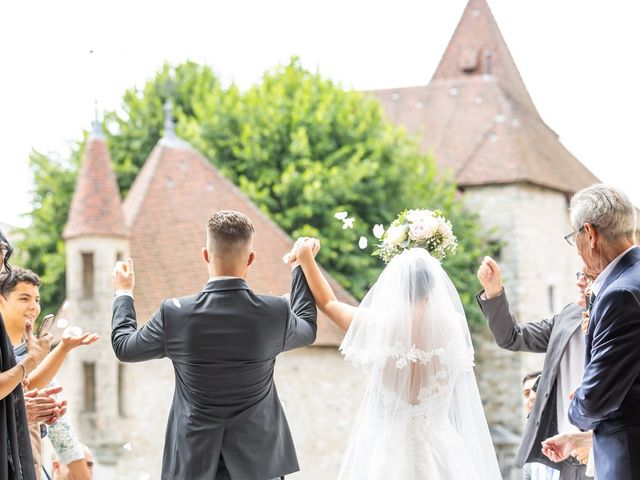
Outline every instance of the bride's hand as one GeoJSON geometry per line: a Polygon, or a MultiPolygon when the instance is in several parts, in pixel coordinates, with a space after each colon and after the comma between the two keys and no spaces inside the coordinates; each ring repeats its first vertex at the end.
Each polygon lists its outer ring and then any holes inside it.
{"type": "Polygon", "coordinates": [[[305,255],[309,254],[315,257],[320,249],[320,242],[317,238],[303,237],[299,237],[296,241],[289,255],[289,263],[293,263],[304,257],[305,255]]]}
{"type": "Polygon", "coordinates": [[[305,237],[301,237],[296,243],[292,252],[293,256],[297,258],[301,258],[307,255],[312,255],[314,258],[320,250],[320,241],[315,238],[305,237]]]}

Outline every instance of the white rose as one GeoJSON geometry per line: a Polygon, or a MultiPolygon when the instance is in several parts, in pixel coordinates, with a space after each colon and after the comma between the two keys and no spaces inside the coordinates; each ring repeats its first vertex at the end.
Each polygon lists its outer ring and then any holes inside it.
{"type": "Polygon", "coordinates": [[[436,219],[432,217],[428,217],[420,221],[415,222],[410,225],[410,238],[415,241],[425,240],[432,236],[436,232],[438,227],[438,223],[436,219]]]}
{"type": "Polygon", "coordinates": [[[407,236],[407,227],[404,225],[399,225],[395,226],[391,226],[387,231],[386,237],[384,243],[388,246],[394,246],[399,244],[406,240],[407,236]]]}
{"type": "Polygon", "coordinates": [[[340,212],[336,212],[334,216],[335,218],[339,220],[343,220],[347,218],[348,214],[346,211],[342,211],[340,212]]]}
{"type": "Polygon", "coordinates": [[[376,224],[373,228],[373,234],[375,238],[380,239],[384,234],[385,229],[384,228],[382,224],[376,224]]]}
{"type": "Polygon", "coordinates": [[[420,210],[411,210],[406,213],[405,217],[409,222],[413,223],[423,221],[433,217],[433,211],[426,209],[420,210]]]}

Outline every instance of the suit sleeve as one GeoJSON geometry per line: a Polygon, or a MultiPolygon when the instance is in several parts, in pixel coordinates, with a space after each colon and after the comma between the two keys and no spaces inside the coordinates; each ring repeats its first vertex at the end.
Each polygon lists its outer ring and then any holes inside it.
{"type": "Polygon", "coordinates": [[[165,326],[161,307],[141,329],[137,331],[137,324],[133,298],[129,296],[122,296],[115,299],[113,303],[112,330],[111,339],[113,348],[117,358],[124,362],[135,362],[165,357],[165,326]]]}
{"type": "Polygon", "coordinates": [[[569,406],[569,418],[571,423],[583,430],[592,430],[619,409],[634,381],[640,374],[640,362],[638,362],[638,349],[640,345],[640,330],[638,322],[640,315],[640,303],[633,293],[627,290],[620,289],[609,292],[598,301],[597,309],[598,319],[594,326],[590,363],[586,365],[582,383],[569,406]]]}
{"type": "Polygon", "coordinates": [[[483,291],[478,294],[476,298],[491,331],[499,347],[513,351],[522,351],[538,353],[545,353],[549,344],[549,340],[555,321],[555,317],[534,322],[529,322],[523,325],[518,324],[510,310],[505,292],[493,298],[487,300],[482,298],[483,291]]]}
{"type": "Polygon", "coordinates": [[[284,351],[290,350],[312,344],[315,340],[317,331],[317,310],[315,302],[308,285],[302,269],[298,265],[292,273],[292,282],[290,300],[290,305],[287,310],[287,323],[283,348],[284,351]]]}

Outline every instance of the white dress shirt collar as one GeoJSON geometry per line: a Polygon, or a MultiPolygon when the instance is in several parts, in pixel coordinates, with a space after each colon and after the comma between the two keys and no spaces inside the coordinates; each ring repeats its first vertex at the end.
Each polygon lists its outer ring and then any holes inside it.
{"type": "Polygon", "coordinates": [[[207,283],[214,281],[220,280],[231,279],[241,279],[241,277],[231,276],[218,276],[214,277],[211,277],[209,278],[207,283]]]}
{"type": "Polygon", "coordinates": [[[631,250],[636,246],[633,245],[620,254],[612,261],[608,264],[605,268],[596,278],[591,287],[591,291],[597,296],[600,292],[600,290],[604,284],[607,278],[622,258],[631,250]]]}

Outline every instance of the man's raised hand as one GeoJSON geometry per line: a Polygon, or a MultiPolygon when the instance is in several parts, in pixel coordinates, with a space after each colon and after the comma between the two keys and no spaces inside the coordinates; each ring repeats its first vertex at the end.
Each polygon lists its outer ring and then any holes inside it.
{"type": "Polygon", "coordinates": [[[501,272],[497,262],[490,257],[486,256],[478,269],[477,276],[485,291],[484,295],[486,299],[490,299],[500,295],[503,290],[501,272]]]}
{"type": "Polygon", "coordinates": [[[131,291],[134,289],[135,281],[135,277],[133,265],[133,261],[130,257],[126,262],[118,261],[115,266],[112,277],[113,286],[114,290],[124,290],[131,291]]]}

